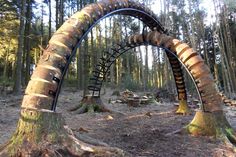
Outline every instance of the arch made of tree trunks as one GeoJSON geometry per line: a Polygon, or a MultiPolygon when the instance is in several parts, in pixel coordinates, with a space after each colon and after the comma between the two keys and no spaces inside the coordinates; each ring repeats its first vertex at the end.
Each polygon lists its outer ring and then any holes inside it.
{"type": "Polygon", "coordinates": [[[188,45],[184,43],[179,40],[157,31],[152,31],[146,34],[135,35],[130,37],[128,42],[131,46],[134,45],[138,45],[143,43],[147,43],[154,46],[157,46],[164,49],[168,52],[173,52],[173,53],[183,65],[194,80],[196,86],[199,92],[199,97],[200,95],[203,105],[203,110],[206,112],[222,111],[222,107],[221,107],[223,103],[219,94],[217,91],[214,81],[213,76],[211,75],[209,67],[204,63],[204,61],[200,55],[196,52],[188,45]]]}
{"type": "Polygon", "coordinates": [[[127,15],[138,18],[142,21],[152,30],[157,30],[160,32],[165,33],[167,32],[160,23],[156,15],[152,11],[141,4],[137,2],[130,0],[104,0],[99,2],[88,5],[80,11],[71,16],[54,34],[51,38],[48,45],[44,51],[34,72],[33,73],[26,89],[22,104],[22,108],[31,108],[52,110],[55,111],[58,98],[63,80],[69,65],[72,59],[76,55],[76,50],[80,45],[82,41],[90,31],[98,22],[107,17],[116,14],[127,15]]]}
{"type": "MultiPolygon", "coordinates": [[[[124,151],[116,148],[112,148],[102,144],[104,146],[93,146],[75,138],[71,130],[65,126],[65,122],[60,113],[54,112],[62,83],[67,69],[75,53],[77,48],[86,35],[94,26],[98,21],[108,16],[115,14],[122,14],[137,17],[153,30],[157,30],[159,32],[152,32],[147,35],[146,41],[152,43],[150,44],[168,47],[172,52],[176,52],[177,56],[186,66],[194,77],[201,92],[202,99],[207,101],[204,102],[205,112],[197,112],[193,120],[188,126],[187,131],[192,134],[197,135],[209,135],[213,136],[220,132],[226,136],[229,140],[236,141],[235,133],[226,119],[221,108],[221,99],[215,88],[213,79],[208,72],[209,69],[199,55],[191,50],[187,45],[182,43],[178,40],[167,36],[165,31],[158,21],[156,16],[149,10],[140,4],[129,0],[105,0],[100,2],[89,5],[69,18],[56,32],[49,41],[49,45],[45,49],[26,89],[21,108],[21,114],[16,131],[8,142],[4,146],[0,148],[0,156],[28,156],[35,151],[41,155],[45,155],[54,156],[58,155],[58,149],[68,156],[88,156],[95,154],[107,156],[125,156],[124,151]],[[155,39],[162,36],[167,37],[158,41],[155,39]]],[[[130,44],[139,42],[143,42],[141,37],[137,36],[131,40],[130,44]]]]}
{"type": "MultiPolygon", "coordinates": [[[[55,111],[57,101],[65,74],[72,59],[76,52],[76,48],[80,46],[81,42],[90,30],[103,18],[116,14],[128,15],[136,17],[143,21],[151,30],[155,30],[165,35],[166,32],[157,19],[153,12],[152,12],[139,3],[134,2],[130,0],[104,0],[87,6],[80,11],[76,13],[63,24],[50,39],[49,44],[41,57],[36,69],[33,73],[26,89],[25,95],[23,99],[22,106],[24,108],[46,109],[55,111]]],[[[193,53],[187,45],[182,43],[178,40],[168,40],[172,42],[179,41],[175,43],[172,43],[176,49],[171,48],[171,50],[178,52],[180,48],[180,59],[186,66],[194,77],[199,88],[202,99],[204,102],[204,107],[205,111],[223,110],[222,109],[220,104],[221,100],[215,88],[214,81],[210,74],[209,68],[204,63],[201,57],[197,53],[193,53]],[[185,55],[181,56],[182,53],[188,51],[190,55],[186,59],[185,55]]],[[[161,43],[163,41],[157,41],[161,43]]]]}
{"type": "MultiPolygon", "coordinates": [[[[91,92],[93,97],[100,97],[100,92],[104,81],[111,66],[115,61],[118,58],[123,54],[132,49],[143,45],[147,45],[150,44],[145,42],[141,43],[138,43],[134,45],[131,45],[127,42],[123,44],[117,44],[118,47],[112,48],[110,48],[111,52],[110,54],[110,51],[105,51],[105,56],[101,57],[95,67],[92,73],[93,73],[92,77],[90,77],[90,81],[88,87],[87,87],[90,92],[91,92]]],[[[184,78],[181,66],[181,63],[173,52],[166,50],[166,53],[170,63],[172,70],[177,90],[178,96],[179,101],[183,100],[187,101],[187,96],[184,78]]],[[[200,100],[201,100],[200,94],[197,87],[198,94],[199,94],[200,100]]],[[[194,81],[193,77],[190,73],[190,76],[193,80],[194,81]]],[[[184,68],[186,69],[185,65],[184,68]]]]}

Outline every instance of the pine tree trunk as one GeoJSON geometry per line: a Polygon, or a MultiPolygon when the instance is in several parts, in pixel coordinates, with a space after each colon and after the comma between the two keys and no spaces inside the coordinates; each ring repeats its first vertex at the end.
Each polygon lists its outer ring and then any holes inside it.
{"type": "Polygon", "coordinates": [[[60,28],[59,27],[59,0],[55,0],[56,6],[55,10],[56,10],[55,18],[56,24],[56,29],[60,28]]]}
{"type": "Polygon", "coordinates": [[[13,92],[16,94],[20,94],[21,92],[21,87],[22,71],[22,56],[23,52],[24,38],[25,22],[24,18],[25,14],[25,0],[21,0],[20,15],[20,23],[18,39],[18,46],[16,66],[15,77],[14,83],[14,87],[13,92]]]}
{"type": "Polygon", "coordinates": [[[77,47],[76,59],[77,63],[76,61],[77,65],[76,63],[77,67],[76,66],[77,71],[77,76],[76,74],[77,78],[77,89],[81,89],[82,85],[82,69],[81,71],[82,67],[82,64],[81,66],[82,61],[81,57],[82,57],[81,47],[79,47],[78,49],[77,47]]]}
{"type": "Polygon", "coordinates": [[[25,32],[25,54],[26,52],[25,61],[26,65],[25,76],[25,82],[23,83],[27,84],[30,78],[30,68],[31,58],[30,54],[31,42],[32,39],[28,36],[31,34],[31,28],[32,12],[32,0],[27,0],[27,10],[26,19],[27,17],[25,32]]]}
{"type": "Polygon", "coordinates": [[[60,0],[59,7],[59,27],[63,24],[64,20],[64,0],[60,0]]]}
{"type": "Polygon", "coordinates": [[[52,32],[51,33],[52,29],[51,27],[52,21],[52,13],[51,9],[52,11],[51,6],[51,0],[48,0],[48,4],[49,14],[49,19],[48,23],[49,21],[48,35],[48,40],[51,38],[52,32]]]}
{"type": "Polygon", "coordinates": [[[143,67],[143,61],[141,49],[142,48],[138,47],[138,51],[140,58],[140,72],[141,76],[140,74],[141,77],[140,77],[142,81],[141,82],[141,83],[144,89],[145,87],[145,82],[144,75],[145,75],[143,67]]]}
{"type": "Polygon", "coordinates": [[[9,43],[7,51],[6,50],[6,55],[5,59],[4,63],[5,61],[4,65],[3,76],[4,80],[7,79],[8,63],[8,60],[9,56],[11,43],[11,39],[9,39],[9,43]]]}
{"type": "Polygon", "coordinates": [[[144,90],[146,91],[148,87],[149,74],[148,63],[148,46],[145,46],[145,65],[144,72],[145,70],[144,75],[144,82],[145,82],[144,86],[144,90]]]}
{"type": "Polygon", "coordinates": [[[88,52],[89,54],[88,45],[88,39],[86,36],[84,43],[84,53],[83,60],[84,58],[83,62],[84,61],[83,67],[84,65],[83,72],[83,94],[84,98],[88,93],[88,89],[87,88],[88,84],[89,70],[89,63],[90,65],[89,59],[90,61],[89,57],[88,52]]]}

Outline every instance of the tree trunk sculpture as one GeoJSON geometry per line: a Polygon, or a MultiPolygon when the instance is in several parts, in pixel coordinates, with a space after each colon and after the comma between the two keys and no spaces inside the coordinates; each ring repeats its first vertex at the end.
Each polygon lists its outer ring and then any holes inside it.
{"type": "Polygon", "coordinates": [[[203,103],[201,109],[202,110],[197,111],[194,118],[191,123],[184,128],[184,130],[191,134],[196,135],[204,135],[222,137],[223,134],[227,139],[233,143],[236,143],[236,136],[234,131],[228,122],[223,112],[222,106],[223,102],[220,95],[217,91],[214,81],[213,77],[210,73],[210,70],[201,57],[201,56],[186,44],[177,39],[175,39],[165,34],[161,33],[157,31],[152,31],[144,35],[134,35],[129,38],[129,44],[133,45],[146,42],[147,43],[164,48],[164,49],[168,49],[175,54],[186,67],[193,77],[199,91],[203,103]]]}
{"type": "Polygon", "coordinates": [[[70,63],[75,54],[77,48],[90,30],[92,29],[97,22],[103,18],[116,14],[123,14],[138,17],[152,29],[155,27],[163,31],[163,27],[159,23],[155,14],[141,4],[134,2],[131,0],[106,0],[86,6],[80,11],[76,13],[63,24],[55,33],[50,40],[48,45],[45,49],[26,89],[22,104],[21,114],[16,131],[9,141],[4,146],[0,148],[0,156],[61,156],[123,156],[127,156],[122,150],[105,146],[94,146],[75,138],[71,131],[66,127],[61,114],[55,112],[55,107],[63,79],[70,63]]]}

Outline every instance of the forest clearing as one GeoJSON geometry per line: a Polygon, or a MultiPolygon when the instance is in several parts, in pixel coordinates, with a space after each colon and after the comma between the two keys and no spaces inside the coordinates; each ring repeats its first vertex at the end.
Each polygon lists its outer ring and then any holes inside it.
{"type": "Polygon", "coordinates": [[[167,0],[150,0],[146,1],[130,0],[54,0],[0,0],[0,36],[0,132],[0,157],[11,157],[83,157],[174,156],[188,156],[192,157],[201,156],[236,156],[236,121],[235,117],[236,99],[236,2],[228,0],[201,0],[167,0]]]}
{"type": "MultiPolygon", "coordinates": [[[[213,137],[195,137],[185,134],[177,134],[167,135],[187,125],[194,115],[194,108],[191,112],[191,115],[185,116],[173,114],[177,107],[173,102],[158,103],[146,105],[142,105],[141,107],[129,107],[127,104],[117,103],[112,104],[108,102],[110,98],[116,99],[116,96],[111,96],[112,90],[110,89],[106,89],[106,94],[101,97],[107,107],[118,112],[116,113],[110,113],[109,112],[80,114],[72,113],[67,110],[77,104],[78,104],[78,100],[82,99],[81,95],[83,91],[75,92],[71,89],[67,88],[62,91],[60,99],[58,103],[58,112],[62,112],[66,120],[66,124],[70,127],[75,134],[82,134],[98,140],[111,146],[120,148],[128,152],[133,156],[162,157],[166,156],[171,157],[179,156],[180,157],[194,157],[199,156],[206,157],[210,156],[219,157],[223,156],[234,157],[235,155],[232,147],[219,140],[217,140],[213,137]],[[152,113],[149,115],[146,113],[152,113]]],[[[11,134],[14,132],[18,118],[20,108],[19,104],[22,97],[13,97],[9,98],[1,98],[1,110],[0,114],[1,124],[0,138],[1,144],[9,139],[11,134]]],[[[236,108],[232,107],[226,107],[225,110],[230,112],[226,112],[228,118],[232,126],[236,126],[236,121],[235,112],[236,108]]]]}

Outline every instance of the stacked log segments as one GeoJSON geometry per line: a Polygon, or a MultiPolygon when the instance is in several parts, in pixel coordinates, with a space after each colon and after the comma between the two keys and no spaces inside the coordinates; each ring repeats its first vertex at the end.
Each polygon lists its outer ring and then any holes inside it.
{"type": "MultiPolygon", "coordinates": [[[[63,24],[52,37],[39,62],[30,82],[27,87],[22,107],[26,107],[29,102],[32,108],[41,108],[50,110],[52,106],[47,104],[52,104],[57,97],[54,95],[58,95],[61,83],[72,57],[75,55],[76,45],[84,38],[86,34],[93,26],[97,22],[102,18],[109,15],[118,14],[127,15],[139,18],[141,20],[152,30],[156,30],[147,35],[143,38],[139,36],[135,37],[135,41],[132,40],[133,44],[137,44],[134,42],[149,42],[152,44],[159,46],[165,46],[177,54],[188,69],[195,74],[195,76],[200,84],[205,84],[205,78],[209,78],[207,74],[197,69],[198,65],[201,65],[203,61],[201,57],[191,50],[188,45],[183,43],[164,34],[166,31],[160,24],[156,15],[151,11],[138,2],[134,2],[131,0],[103,0],[103,1],[89,5],[84,8],[80,11],[76,13],[63,24]]],[[[216,103],[206,103],[205,107],[207,111],[221,110],[220,105],[216,103]]],[[[208,97],[218,96],[214,87],[212,92],[209,96],[205,96],[204,99],[208,100],[208,97]]],[[[175,70],[176,80],[182,82],[180,73],[175,70]]],[[[179,65],[173,64],[174,69],[179,67],[179,65]]],[[[203,88],[202,93],[207,89],[203,88]]],[[[207,67],[202,66],[206,69],[207,67]]]]}
{"type": "MultiPolygon", "coordinates": [[[[127,45],[134,45],[139,46],[143,44],[148,44],[156,46],[165,45],[165,42],[169,42],[167,43],[171,46],[169,43],[173,38],[160,33],[161,32],[155,31],[151,31],[144,35],[134,35],[129,37],[127,43],[127,45]]],[[[169,60],[172,70],[175,81],[178,94],[178,99],[181,100],[187,100],[187,95],[186,90],[183,73],[182,72],[182,66],[178,59],[174,56],[170,54],[167,51],[167,56],[169,60]]]]}
{"type": "MultiPolygon", "coordinates": [[[[186,66],[188,71],[190,72],[193,77],[195,81],[201,97],[203,102],[203,107],[204,111],[211,112],[222,111],[222,107],[221,107],[223,103],[220,96],[217,91],[215,85],[213,77],[210,73],[210,69],[209,68],[204,62],[200,55],[191,48],[186,43],[182,43],[180,40],[172,38],[166,35],[156,31],[153,31],[146,34],[139,35],[135,35],[135,38],[130,36],[129,40],[129,44],[131,44],[135,45],[136,43],[135,42],[140,40],[134,40],[134,39],[144,38],[146,42],[150,42],[150,44],[169,49],[171,51],[176,54],[179,60],[186,66]]],[[[182,96],[185,91],[184,86],[183,73],[182,75],[181,65],[174,58],[173,60],[171,56],[169,56],[169,58],[175,79],[178,92],[182,96]]]]}
{"type": "Polygon", "coordinates": [[[22,106],[26,107],[28,103],[32,104],[31,107],[47,109],[51,109],[51,106],[55,97],[56,92],[57,96],[61,85],[60,82],[63,78],[66,70],[67,70],[70,59],[74,55],[72,53],[79,41],[83,39],[88,30],[100,19],[107,15],[118,14],[128,15],[139,18],[147,25],[152,29],[157,28],[162,32],[163,28],[158,22],[156,15],[151,11],[140,3],[134,2],[131,0],[105,0],[89,5],[88,5],[80,11],[76,13],[63,24],[55,33],[50,40],[48,45],[43,54],[31,79],[32,79],[29,83],[27,88],[22,106]]]}

